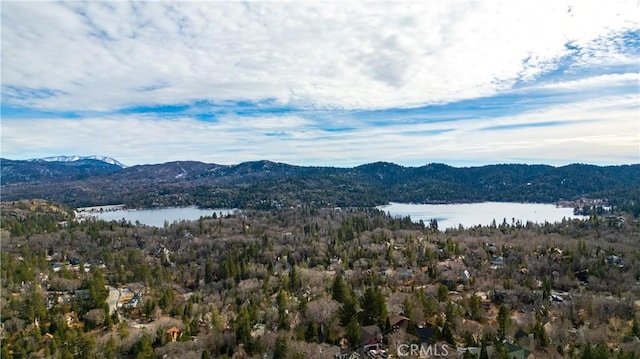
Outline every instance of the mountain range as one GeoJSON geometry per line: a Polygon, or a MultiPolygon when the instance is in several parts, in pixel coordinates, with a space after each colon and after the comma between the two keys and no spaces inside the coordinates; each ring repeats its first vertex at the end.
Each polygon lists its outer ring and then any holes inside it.
{"type": "Polygon", "coordinates": [[[123,203],[131,207],[156,207],[193,205],[212,208],[255,208],[266,209],[303,204],[314,206],[372,206],[393,202],[438,203],[493,201],[554,203],[560,200],[573,200],[583,197],[606,198],[615,204],[640,203],[640,164],[613,166],[600,166],[575,164],[559,167],[543,165],[503,164],[460,168],[434,163],[418,167],[408,167],[386,162],[377,162],[350,168],[296,166],[268,161],[258,161],[229,165],[212,164],[193,161],[181,161],[126,167],[116,160],[96,156],[92,157],[65,156],[51,159],[17,160],[1,159],[0,181],[3,201],[37,198],[48,199],[75,207],[84,206],[123,203]]]}
{"type": "Polygon", "coordinates": [[[104,156],[93,155],[91,156],[55,156],[42,158],[38,158],[27,160],[33,162],[81,162],[87,160],[95,160],[104,162],[110,164],[116,165],[122,168],[128,167],[127,166],[113,158],[104,156]]]}

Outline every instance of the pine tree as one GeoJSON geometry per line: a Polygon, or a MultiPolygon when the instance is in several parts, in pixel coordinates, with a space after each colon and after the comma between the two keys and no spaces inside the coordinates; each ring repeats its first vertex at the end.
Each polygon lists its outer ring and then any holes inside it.
{"type": "Polygon", "coordinates": [[[214,267],[213,262],[211,258],[208,258],[205,263],[205,268],[204,279],[206,284],[213,282],[215,273],[214,272],[214,267]]]}
{"type": "Polygon", "coordinates": [[[504,339],[506,335],[507,328],[509,324],[510,320],[509,315],[509,309],[504,305],[500,305],[497,319],[499,327],[498,328],[498,336],[500,339],[504,339]]]}
{"type": "Polygon", "coordinates": [[[245,305],[240,310],[237,317],[235,325],[236,341],[240,343],[248,343],[251,338],[251,326],[249,314],[245,305]]]}
{"type": "Polygon", "coordinates": [[[358,302],[354,295],[349,294],[345,299],[339,311],[340,321],[341,325],[345,326],[349,324],[353,319],[356,319],[357,313],[357,308],[358,302]]]}
{"type": "Polygon", "coordinates": [[[288,354],[289,344],[289,340],[285,337],[278,337],[278,339],[276,340],[274,352],[273,359],[286,359],[288,354]]]}
{"type": "Polygon", "coordinates": [[[639,338],[640,338],[640,325],[636,317],[635,316],[632,322],[631,335],[636,337],[639,338]]]}
{"type": "Polygon", "coordinates": [[[302,280],[295,265],[293,265],[289,273],[289,285],[291,293],[295,293],[302,288],[302,280]]]}
{"type": "Polygon", "coordinates": [[[480,354],[479,359],[489,359],[487,348],[487,340],[484,338],[483,338],[481,346],[480,354]]]}
{"type": "Polygon", "coordinates": [[[287,316],[287,311],[286,313],[287,305],[287,294],[285,290],[280,290],[277,298],[278,312],[278,329],[283,330],[288,330],[290,326],[287,316]]]}
{"type": "Polygon", "coordinates": [[[370,288],[372,287],[366,289],[364,296],[362,297],[361,304],[363,319],[363,324],[368,325],[377,324],[380,328],[384,328],[388,316],[387,314],[386,301],[379,288],[370,288]]]}
{"type": "Polygon", "coordinates": [[[332,298],[339,303],[344,304],[346,300],[350,293],[343,278],[341,274],[337,274],[333,282],[332,289],[332,298]]]}
{"type": "Polygon", "coordinates": [[[360,326],[358,322],[354,316],[348,324],[345,329],[345,337],[349,342],[351,347],[352,346],[356,346],[359,344],[360,338],[360,326]]]}

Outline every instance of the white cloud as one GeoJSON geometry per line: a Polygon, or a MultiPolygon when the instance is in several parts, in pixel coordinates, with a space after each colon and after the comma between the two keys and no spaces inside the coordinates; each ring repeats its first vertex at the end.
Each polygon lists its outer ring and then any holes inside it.
{"type": "Polygon", "coordinates": [[[301,116],[271,116],[262,118],[233,116],[223,117],[216,122],[204,122],[188,118],[160,119],[147,116],[120,116],[77,119],[6,119],[2,123],[3,157],[21,159],[60,154],[97,154],[111,156],[126,164],[154,163],[187,159],[226,164],[232,164],[250,160],[265,159],[303,165],[321,165],[350,166],[382,160],[408,165],[418,165],[434,161],[467,165],[510,162],[533,162],[559,165],[576,162],[603,164],[637,163],[640,159],[640,124],[637,119],[637,96],[619,96],[560,105],[517,115],[436,123],[413,123],[391,122],[384,126],[371,126],[359,121],[357,130],[341,132],[325,131],[319,121],[301,116]],[[543,125],[557,119],[561,123],[548,127],[543,125]],[[513,124],[530,125],[508,129],[513,124]],[[501,130],[486,130],[500,125],[501,130]]]}
{"type": "MultiPolygon", "coordinates": [[[[266,159],[297,164],[350,166],[380,160],[416,165],[434,161],[463,164],[507,162],[535,162],[557,164],[584,162],[607,164],[640,162],[640,124],[638,120],[638,46],[627,48],[620,34],[639,29],[637,1],[506,1],[378,2],[111,2],[2,2],[2,106],[22,106],[28,109],[78,112],[81,118],[2,118],[2,157],[20,159],[63,154],[107,154],[129,165],[188,159],[229,164],[249,160],[266,159]],[[446,122],[420,121],[426,115],[394,113],[393,109],[451,102],[443,108],[451,120],[459,110],[460,120],[446,122]],[[163,117],[160,110],[154,114],[118,115],[122,108],[184,104],[205,100],[203,108],[192,108],[163,117]],[[234,100],[265,101],[292,109],[285,115],[253,108],[253,116],[244,116],[234,100]],[[464,110],[455,101],[488,97],[501,101],[502,112],[464,110]],[[209,105],[215,116],[209,123],[190,117],[209,105]],[[516,95],[526,103],[509,102],[509,96],[499,100],[499,94],[516,95]],[[570,74],[539,78],[558,69],[570,74]],[[229,103],[227,112],[216,112],[213,107],[229,103]],[[388,112],[374,113],[369,109],[384,109],[388,112]]],[[[436,119],[439,113],[426,113],[436,119]]]]}
{"type": "Polygon", "coordinates": [[[214,101],[274,98],[289,105],[334,108],[379,108],[412,106],[488,96],[507,89],[516,81],[529,80],[555,67],[558,59],[568,54],[567,42],[583,48],[580,59],[584,64],[625,63],[632,61],[610,36],[637,27],[637,1],[606,2],[588,1],[569,3],[550,0],[523,2],[497,1],[477,2],[304,2],[132,2],[2,2],[2,85],[61,91],[61,95],[42,98],[4,98],[4,102],[43,109],[75,111],[105,111],[143,104],[174,104],[206,99],[214,101]]]}

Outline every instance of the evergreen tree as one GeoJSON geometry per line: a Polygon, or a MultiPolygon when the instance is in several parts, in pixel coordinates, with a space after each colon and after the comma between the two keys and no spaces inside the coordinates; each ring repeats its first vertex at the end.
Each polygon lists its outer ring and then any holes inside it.
{"type": "Polygon", "coordinates": [[[446,321],[442,329],[442,339],[453,346],[457,345],[456,344],[449,323],[447,322],[446,321]]]}
{"type": "Polygon", "coordinates": [[[339,303],[344,304],[346,299],[350,294],[345,282],[341,274],[337,274],[333,282],[332,289],[332,298],[339,303]]]}
{"type": "Polygon", "coordinates": [[[274,351],[273,359],[286,359],[288,355],[289,345],[289,340],[285,337],[282,336],[277,338],[274,351]]]}
{"type": "Polygon", "coordinates": [[[469,299],[469,312],[471,319],[479,322],[483,322],[484,321],[483,310],[483,306],[480,297],[474,293],[473,293],[469,299]]]}
{"type": "Polygon", "coordinates": [[[298,271],[295,265],[293,265],[289,273],[289,286],[290,290],[292,293],[296,293],[301,289],[302,285],[302,280],[298,271]]]}
{"type": "Polygon", "coordinates": [[[139,341],[133,346],[132,351],[136,359],[149,359],[153,358],[153,350],[151,338],[146,334],[141,337],[139,341]]]}
{"type": "Polygon", "coordinates": [[[205,268],[204,279],[206,284],[213,282],[215,274],[214,271],[214,266],[212,258],[208,258],[205,263],[205,268]]]}
{"type": "Polygon", "coordinates": [[[105,359],[115,359],[117,355],[117,346],[114,338],[112,334],[109,339],[105,344],[102,349],[102,354],[105,359]]]}
{"type": "Polygon", "coordinates": [[[442,284],[438,287],[437,297],[439,302],[446,302],[448,298],[449,291],[448,287],[442,284]]]}
{"type": "Polygon", "coordinates": [[[387,312],[386,301],[380,289],[371,287],[366,289],[365,293],[361,300],[361,303],[363,324],[368,325],[377,324],[379,327],[384,329],[388,316],[387,312]]]}
{"type": "Polygon", "coordinates": [[[357,312],[358,314],[357,308],[358,302],[354,295],[349,294],[345,299],[342,305],[339,310],[340,323],[344,326],[348,325],[352,320],[357,320],[357,312]]]}
{"type": "Polygon", "coordinates": [[[549,343],[549,337],[545,329],[540,320],[540,318],[537,318],[535,325],[534,323],[533,333],[538,345],[542,347],[546,347],[549,343]]]}
{"type": "Polygon", "coordinates": [[[631,335],[636,337],[639,338],[640,338],[640,325],[636,317],[634,317],[632,322],[631,335]]]}
{"type": "Polygon", "coordinates": [[[486,338],[483,338],[481,345],[481,347],[479,359],[489,359],[487,348],[487,342],[486,338]]]}
{"type": "Polygon", "coordinates": [[[509,311],[509,309],[504,305],[500,305],[498,314],[497,318],[498,324],[498,336],[500,339],[504,339],[506,335],[506,332],[510,322],[509,311]]]}
{"type": "Polygon", "coordinates": [[[290,326],[287,316],[287,311],[286,313],[287,305],[287,294],[285,290],[280,290],[277,298],[278,312],[278,330],[288,330],[290,326]]]}
{"type": "Polygon", "coordinates": [[[360,326],[358,322],[354,316],[348,324],[345,329],[345,337],[349,342],[351,347],[352,346],[356,346],[359,344],[360,338],[360,326]]]}
{"type": "Polygon", "coordinates": [[[543,278],[543,299],[548,300],[551,294],[551,282],[548,276],[545,275],[543,278]]]}
{"type": "Polygon", "coordinates": [[[235,328],[236,337],[236,341],[240,343],[248,343],[251,339],[251,324],[249,314],[245,305],[240,310],[236,319],[235,328]]]}
{"type": "Polygon", "coordinates": [[[319,343],[319,330],[318,323],[312,321],[312,322],[308,323],[307,326],[305,334],[305,340],[308,342],[312,342],[319,343]]]}

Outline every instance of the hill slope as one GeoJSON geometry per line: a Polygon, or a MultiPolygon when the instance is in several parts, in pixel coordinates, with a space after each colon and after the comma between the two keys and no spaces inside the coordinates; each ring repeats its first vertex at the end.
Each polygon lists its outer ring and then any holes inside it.
{"type": "Polygon", "coordinates": [[[319,206],[370,206],[384,204],[390,201],[424,203],[490,201],[543,202],[552,203],[562,199],[575,199],[583,196],[607,198],[617,201],[639,198],[640,165],[612,166],[603,167],[578,164],[560,167],[510,164],[463,168],[457,168],[441,164],[430,164],[419,167],[405,167],[390,163],[380,162],[350,168],[304,167],[266,161],[247,162],[236,165],[221,165],[190,161],[183,161],[123,168],[101,162],[37,162],[2,160],[2,190],[3,200],[42,198],[76,206],[122,203],[135,207],[196,205],[206,207],[268,208],[304,203],[319,206]]]}

